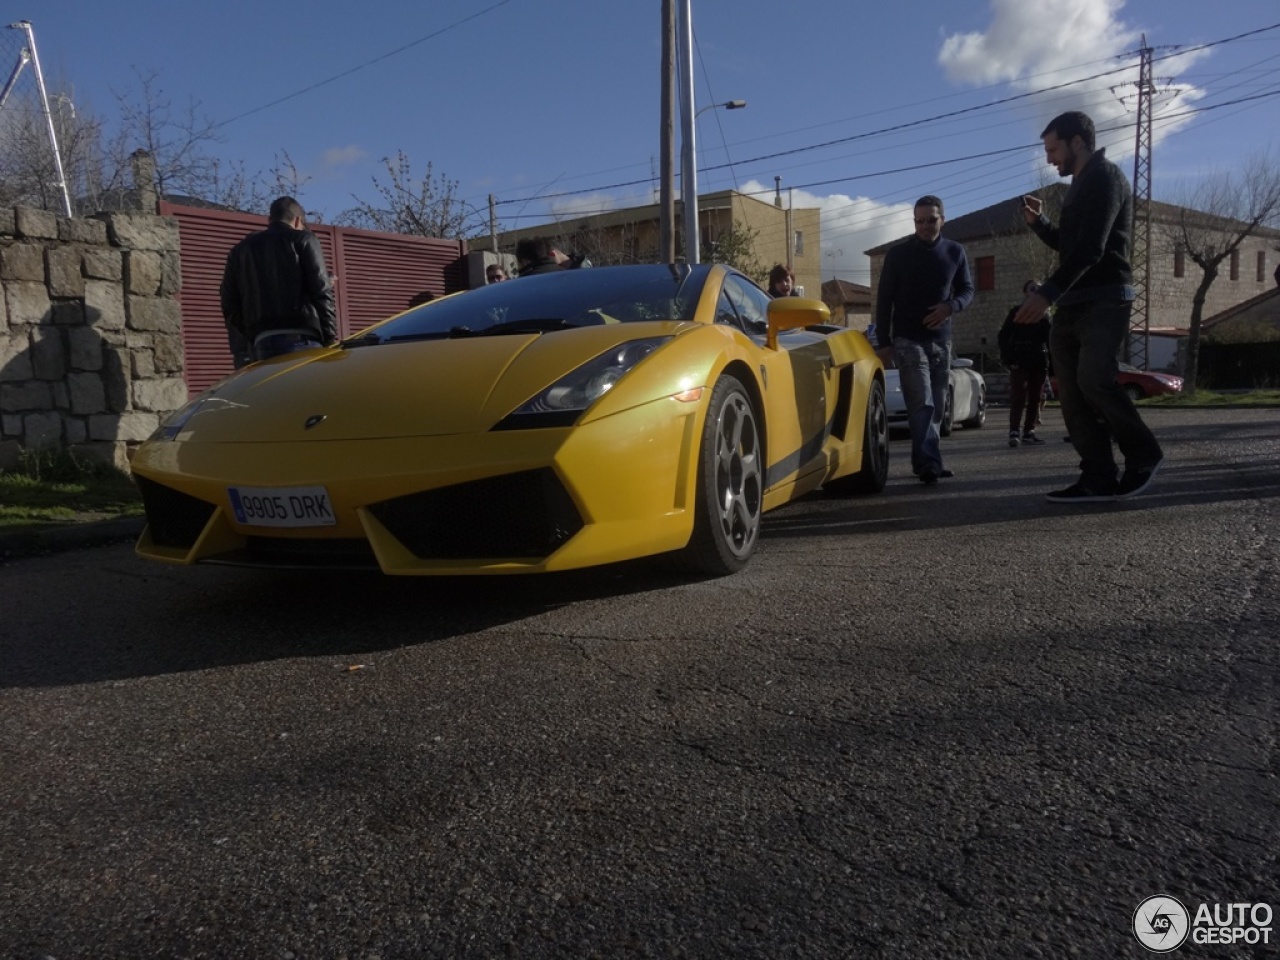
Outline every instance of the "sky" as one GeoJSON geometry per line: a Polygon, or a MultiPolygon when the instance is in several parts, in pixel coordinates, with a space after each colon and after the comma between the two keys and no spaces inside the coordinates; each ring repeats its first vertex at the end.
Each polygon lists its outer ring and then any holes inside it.
{"type": "MultiPolygon", "coordinates": [[[[1272,0],[1054,0],[910,0],[878,4],[843,0],[692,0],[699,193],[734,188],[772,201],[779,182],[785,204],[822,208],[823,277],[868,283],[867,249],[911,232],[911,204],[924,192],[941,196],[951,219],[1057,179],[1044,162],[1038,132],[1059,111],[1082,108],[1096,119],[1100,145],[1132,176],[1138,51],[1146,43],[1154,50],[1153,196],[1173,201],[1200,177],[1237,169],[1246,158],[1269,152],[1280,161],[1280,7],[1272,0]],[[701,109],[733,99],[748,101],[744,110],[701,109]]],[[[486,232],[491,195],[500,230],[653,201],[658,190],[662,0],[474,0],[342,3],[328,0],[190,3],[183,0],[0,0],[1,23],[30,20],[47,85],[69,91],[75,106],[112,122],[120,94],[137,93],[141,76],[151,76],[178,112],[190,108],[218,125],[217,155],[264,174],[285,152],[306,179],[297,197],[325,222],[363,201],[377,203],[375,180],[387,181],[383,159],[404,152],[417,178],[431,170],[457,183],[456,195],[475,210],[475,233],[486,232]]],[[[0,43],[0,56],[12,56],[15,32],[0,43]]]]}

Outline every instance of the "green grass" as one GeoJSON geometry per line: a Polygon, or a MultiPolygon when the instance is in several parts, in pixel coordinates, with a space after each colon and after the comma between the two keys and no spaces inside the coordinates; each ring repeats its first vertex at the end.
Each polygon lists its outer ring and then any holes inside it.
{"type": "Polygon", "coordinates": [[[1221,406],[1244,407],[1259,406],[1264,407],[1280,405],[1280,390],[1256,390],[1242,393],[1234,392],[1217,392],[1203,389],[1193,392],[1186,391],[1179,393],[1162,395],[1141,401],[1143,406],[1221,406]]]}
{"type": "Polygon", "coordinates": [[[0,529],[13,529],[50,523],[61,523],[142,515],[143,509],[138,489],[129,476],[107,465],[84,460],[64,451],[22,451],[16,468],[0,473],[0,529]]]}

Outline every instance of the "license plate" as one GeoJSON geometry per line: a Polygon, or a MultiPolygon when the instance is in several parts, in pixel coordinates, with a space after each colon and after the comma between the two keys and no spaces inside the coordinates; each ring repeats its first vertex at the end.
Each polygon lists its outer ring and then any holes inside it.
{"type": "Polygon", "coordinates": [[[336,521],[326,488],[316,486],[283,488],[228,488],[228,496],[236,520],[244,525],[275,527],[310,527],[335,525],[336,521]]]}

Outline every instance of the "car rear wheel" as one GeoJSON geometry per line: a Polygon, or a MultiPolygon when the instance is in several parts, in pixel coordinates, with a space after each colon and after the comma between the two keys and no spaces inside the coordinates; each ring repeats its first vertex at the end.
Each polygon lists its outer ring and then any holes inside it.
{"type": "Polygon", "coordinates": [[[694,527],[691,538],[683,553],[684,562],[696,571],[714,575],[734,574],[745,566],[756,548],[762,515],[764,480],[759,431],[755,411],[743,385],[733,375],[720,378],[712,392],[704,425],[699,458],[694,527]]]}
{"type": "Polygon", "coordinates": [[[877,379],[872,385],[868,399],[861,468],[858,473],[834,480],[824,485],[824,489],[837,496],[842,496],[863,493],[877,493],[884,489],[887,481],[889,465],[889,435],[884,384],[877,379]]]}
{"type": "Polygon", "coordinates": [[[1142,388],[1136,384],[1131,383],[1125,385],[1124,389],[1129,398],[1135,402],[1144,399],[1145,394],[1142,388]]]}

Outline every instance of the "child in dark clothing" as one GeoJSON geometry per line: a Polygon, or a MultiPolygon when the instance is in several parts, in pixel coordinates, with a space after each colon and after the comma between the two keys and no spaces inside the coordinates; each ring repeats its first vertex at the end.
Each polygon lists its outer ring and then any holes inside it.
{"type": "MultiPolygon", "coordinates": [[[[1020,443],[1035,445],[1043,443],[1034,430],[1048,373],[1048,345],[1050,322],[1047,313],[1035,324],[1014,324],[1013,319],[1022,304],[1018,304],[1010,310],[998,335],[1001,360],[1010,370],[1010,418],[1009,447],[1017,447],[1020,443]],[[1020,436],[1019,424],[1023,424],[1020,436]]],[[[1032,280],[1023,285],[1024,296],[1038,290],[1038,283],[1032,280]]]]}

